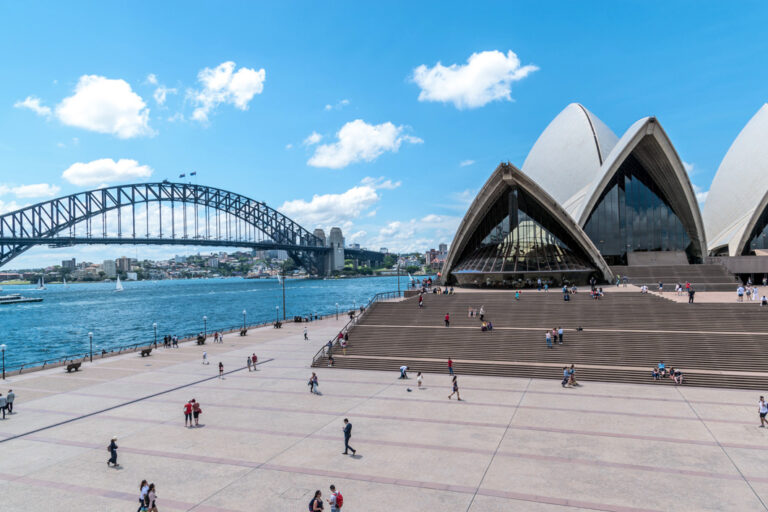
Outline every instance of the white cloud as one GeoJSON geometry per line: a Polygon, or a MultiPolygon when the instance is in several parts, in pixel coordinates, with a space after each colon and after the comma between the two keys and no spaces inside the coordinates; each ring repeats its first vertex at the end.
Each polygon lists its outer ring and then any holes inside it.
{"type": "Polygon", "coordinates": [[[10,188],[10,191],[20,198],[31,198],[54,197],[62,190],[58,186],[45,183],[24,185],[10,188]]]}
{"type": "Polygon", "coordinates": [[[334,105],[328,104],[325,105],[324,109],[325,111],[329,111],[334,109],[339,110],[350,104],[350,101],[347,99],[343,99],[339,101],[334,105]]]}
{"type": "Polygon", "coordinates": [[[192,116],[195,120],[203,122],[208,121],[208,115],[220,104],[231,104],[243,111],[248,109],[248,104],[255,95],[262,93],[265,79],[265,72],[263,68],[258,70],[242,67],[235,72],[236,63],[229,61],[221,64],[215,68],[205,68],[198,73],[198,80],[202,85],[202,89],[188,91],[188,97],[196,106],[192,116]]]}
{"type": "Polygon", "coordinates": [[[293,148],[293,144],[289,143],[290,144],[286,144],[285,149],[288,150],[292,149],[293,148]]]}
{"type": "Polygon", "coordinates": [[[311,134],[304,139],[303,144],[306,146],[310,146],[319,143],[323,136],[316,132],[314,130],[311,134]]]}
{"type": "Polygon", "coordinates": [[[475,162],[474,160],[468,159],[467,160],[461,161],[459,165],[461,166],[459,167],[464,167],[473,165],[475,162]]]}
{"type": "Polygon", "coordinates": [[[176,94],[178,89],[173,88],[169,88],[163,85],[159,85],[155,90],[153,94],[154,99],[158,105],[163,105],[165,102],[168,94],[176,94]]]}
{"type": "Polygon", "coordinates": [[[151,73],[147,76],[146,81],[146,82],[153,85],[157,85],[158,84],[158,80],[155,74],[151,73]]]}
{"type": "Polygon", "coordinates": [[[3,185],[0,184],[0,196],[8,194],[11,190],[9,186],[3,185]]]}
{"type": "Polygon", "coordinates": [[[702,191],[696,192],[696,198],[699,204],[703,205],[706,200],[709,191],[708,190],[706,191],[702,191]]]}
{"type": "Polygon", "coordinates": [[[412,79],[421,89],[418,101],[434,101],[453,104],[460,109],[481,107],[492,101],[499,100],[511,101],[511,84],[524,78],[539,68],[533,65],[522,66],[516,54],[510,50],[505,54],[497,50],[471,54],[465,65],[452,64],[446,67],[439,62],[432,68],[422,65],[414,69],[412,79]]]}
{"type": "Polygon", "coordinates": [[[15,108],[25,108],[35,112],[38,116],[49,117],[51,116],[52,112],[51,108],[47,106],[42,105],[40,99],[33,96],[29,96],[22,101],[17,101],[14,105],[15,108]]]}
{"type": "Polygon", "coordinates": [[[282,213],[298,222],[309,230],[319,227],[326,229],[335,226],[339,226],[343,229],[352,227],[351,220],[357,218],[380,200],[380,196],[372,186],[358,185],[340,194],[332,194],[314,195],[309,202],[302,199],[284,202],[278,209],[282,213]]]}
{"type": "Polygon", "coordinates": [[[14,201],[6,202],[0,200],[0,214],[11,212],[19,209],[23,207],[14,201]]]}
{"type": "Polygon", "coordinates": [[[361,184],[371,187],[375,189],[380,189],[393,190],[401,186],[402,182],[400,181],[393,182],[390,180],[383,177],[374,178],[372,177],[366,177],[361,180],[361,184]]]}
{"type": "Polygon", "coordinates": [[[694,170],[694,164],[683,161],[682,160],[682,164],[685,170],[689,175],[693,174],[694,170]]]}
{"type": "Polygon", "coordinates": [[[136,160],[128,159],[121,159],[117,161],[108,158],[104,158],[86,163],[79,162],[72,165],[62,173],[62,177],[70,183],[81,186],[86,186],[124,181],[140,178],[146,178],[151,176],[153,171],[149,166],[143,165],[139,165],[136,160]]]}
{"type": "Polygon", "coordinates": [[[386,151],[397,151],[403,142],[414,143],[423,143],[421,139],[403,133],[405,129],[403,126],[396,126],[390,122],[375,125],[367,124],[361,118],[347,123],[337,132],[338,142],[318,146],[314,154],[308,161],[309,166],[339,169],[360,161],[373,161],[386,151]]]}
{"type": "Polygon", "coordinates": [[[56,116],[64,124],[102,133],[112,134],[124,139],[145,135],[154,135],[149,125],[149,111],[143,99],[133,91],[128,83],[121,79],[111,79],[95,75],[84,75],[80,79],[72,96],[65,98],[56,106],[56,116]]]}
{"type": "Polygon", "coordinates": [[[385,246],[397,252],[422,252],[429,248],[436,248],[439,243],[449,243],[453,237],[462,217],[432,214],[428,214],[419,219],[412,219],[408,221],[391,221],[379,229],[375,236],[367,238],[366,243],[368,247],[378,247],[385,246]]]}
{"type": "Polygon", "coordinates": [[[361,230],[345,236],[346,241],[350,242],[353,241],[363,238],[367,235],[367,231],[361,230]]]}

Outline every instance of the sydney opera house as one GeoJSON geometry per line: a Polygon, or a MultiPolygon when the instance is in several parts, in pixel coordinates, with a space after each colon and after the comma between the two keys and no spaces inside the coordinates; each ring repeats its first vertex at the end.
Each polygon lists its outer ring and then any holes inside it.
{"type": "Polygon", "coordinates": [[[721,163],[702,212],[682,161],[658,120],[652,116],[638,120],[620,137],[581,104],[570,104],[547,126],[530,151],[521,169],[508,162],[500,164],[479,192],[459,226],[443,268],[443,278],[447,283],[472,286],[518,286],[542,279],[555,283],[584,283],[593,278],[602,282],[614,280],[617,271],[639,266],[722,264],[735,274],[762,278],[768,271],[768,255],[768,106],[764,105],[738,135],[721,163]]]}

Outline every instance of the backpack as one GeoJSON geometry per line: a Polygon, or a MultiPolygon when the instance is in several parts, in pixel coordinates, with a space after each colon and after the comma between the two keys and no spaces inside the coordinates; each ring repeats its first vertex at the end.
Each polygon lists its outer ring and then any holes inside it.
{"type": "Polygon", "coordinates": [[[343,497],[341,493],[337,491],[336,494],[336,507],[340,509],[342,508],[343,504],[343,497]]]}

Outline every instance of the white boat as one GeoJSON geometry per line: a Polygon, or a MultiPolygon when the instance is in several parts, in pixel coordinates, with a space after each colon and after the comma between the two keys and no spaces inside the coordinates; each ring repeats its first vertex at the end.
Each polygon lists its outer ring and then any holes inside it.
{"type": "Polygon", "coordinates": [[[116,286],[115,288],[115,292],[122,292],[124,288],[123,287],[121,282],[119,276],[117,276],[116,286]]]}
{"type": "Polygon", "coordinates": [[[64,287],[67,287],[68,286],[66,280],[65,276],[63,279],[63,283],[64,287]]]}
{"type": "Polygon", "coordinates": [[[39,280],[38,285],[36,289],[39,290],[45,290],[46,288],[44,283],[44,279],[41,275],[41,277],[39,280]]]}

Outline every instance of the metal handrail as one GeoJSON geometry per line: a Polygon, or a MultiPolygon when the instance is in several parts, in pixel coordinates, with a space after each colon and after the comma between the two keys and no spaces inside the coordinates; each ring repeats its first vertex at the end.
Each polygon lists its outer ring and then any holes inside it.
{"type": "MultiPolygon", "coordinates": [[[[399,298],[404,296],[404,292],[399,290],[395,291],[376,293],[365,306],[361,306],[359,315],[356,314],[340,329],[339,334],[343,335],[350,331],[348,330],[362,319],[374,303],[387,298],[399,298]]],[[[320,348],[316,354],[312,357],[312,366],[325,354],[326,349],[331,348],[339,343],[339,335],[337,334],[320,348]]],[[[356,310],[350,310],[354,313],[356,310]]]]}

